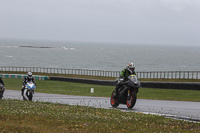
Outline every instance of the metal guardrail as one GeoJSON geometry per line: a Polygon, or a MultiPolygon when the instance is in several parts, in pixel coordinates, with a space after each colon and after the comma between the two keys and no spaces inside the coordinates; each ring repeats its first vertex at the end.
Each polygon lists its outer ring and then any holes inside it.
{"type": "MultiPolygon", "coordinates": [[[[12,78],[23,79],[28,75],[14,74],[0,74],[0,77],[5,78],[12,78]]],[[[34,80],[47,80],[50,78],[48,76],[44,76],[34,75],[32,76],[36,79],[34,80]]]]}
{"type": "MultiPolygon", "coordinates": [[[[0,71],[3,72],[10,71],[25,72],[32,71],[30,72],[45,73],[60,74],[64,74],[83,75],[96,76],[111,77],[119,77],[120,73],[120,71],[111,71],[97,70],[79,69],[74,69],[56,68],[49,68],[31,67],[16,67],[4,66],[0,66],[0,71]]],[[[150,72],[146,71],[148,72],[136,72],[139,79],[200,79],[200,71],[152,71],[150,72]]]]}
{"type": "Polygon", "coordinates": [[[150,72],[137,72],[137,76],[142,79],[142,78],[147,79],[200,79],[200,71],[154,71],[150,72]]]}
{"type": "Polygon", "coordinates": [[[32,67],[16,67],[4,66],[0,66],[0,71],[4,72],[5,71],[9,71],[24,72],[28,72],[28,71],[40,73],[44,73],[61,74],[65,74],[82,75],[87,75],[96,76],[113,77],[118,77],[120,73],[119,71],[110,71],[96,70],[80,69],[72,69],[56,68],[48,68],[32,67]]]}

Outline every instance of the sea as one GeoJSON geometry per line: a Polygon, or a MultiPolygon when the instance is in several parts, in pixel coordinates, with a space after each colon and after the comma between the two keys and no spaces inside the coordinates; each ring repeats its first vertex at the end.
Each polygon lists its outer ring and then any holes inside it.
{"type": "Polygon", "coordinates": [[[20,40],[4,39],[0,39],[0,66],[32,67],[53,68],[80,69],[98,70],[113,71],[120,71],[126,67],[129,62],[133,62],[136,67],[136,71],[196,71],[200,71],[200,46],[183,46],[151,44],[153,45],[138,44],[109,43],[83,42],[54,41],[28,40],[20,40]]]}

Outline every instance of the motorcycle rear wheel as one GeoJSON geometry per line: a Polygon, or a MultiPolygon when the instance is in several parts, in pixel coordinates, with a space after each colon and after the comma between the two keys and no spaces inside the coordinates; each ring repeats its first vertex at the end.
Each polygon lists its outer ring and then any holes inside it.
{"type": "Polygon", "coordinates": [[[116,98],[114,98],[114,92],[116,91],[113,91],[111,95],[110,102],[112,107],[118,107],[119,105],[118,99],[116,98]]]}
{"type": "Polygon", "coordinates": [[[135,105],[137,97],[137,95],[135,91],[132,91],[130,95],[130,99],[127,99],[126,104],[128,108],[128,109],[132,109],[135,105]]]}

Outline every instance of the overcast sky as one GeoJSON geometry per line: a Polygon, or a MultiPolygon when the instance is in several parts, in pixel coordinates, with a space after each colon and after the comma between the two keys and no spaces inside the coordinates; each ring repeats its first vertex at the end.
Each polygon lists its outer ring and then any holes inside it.
{"type": "Polygon", "coordinates": [[[0,38],[7,38],[51,40],[74,41],[110,42],[122,43],[159,44],[166,44],[170,45],[174,44],[183,45],[200,45],[200,0],[0,0],[0,38]]]}

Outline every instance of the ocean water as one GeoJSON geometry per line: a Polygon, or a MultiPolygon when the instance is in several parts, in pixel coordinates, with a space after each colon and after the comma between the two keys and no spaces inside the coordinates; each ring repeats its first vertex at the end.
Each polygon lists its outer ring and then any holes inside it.
{"type": "Polygon", "coordinates": [[[0,40],[0,66],[10,66],[33,67],[55,68],[78,69],[103,70],[114,71],[120,71],[125,68],[128,62],[134,62],[136,66],[136,71],[200,71],[200,47],[180,46],[153,45],[121,44],[92,43],[74,42],[49,41],[11,40],[0,40]]]}

